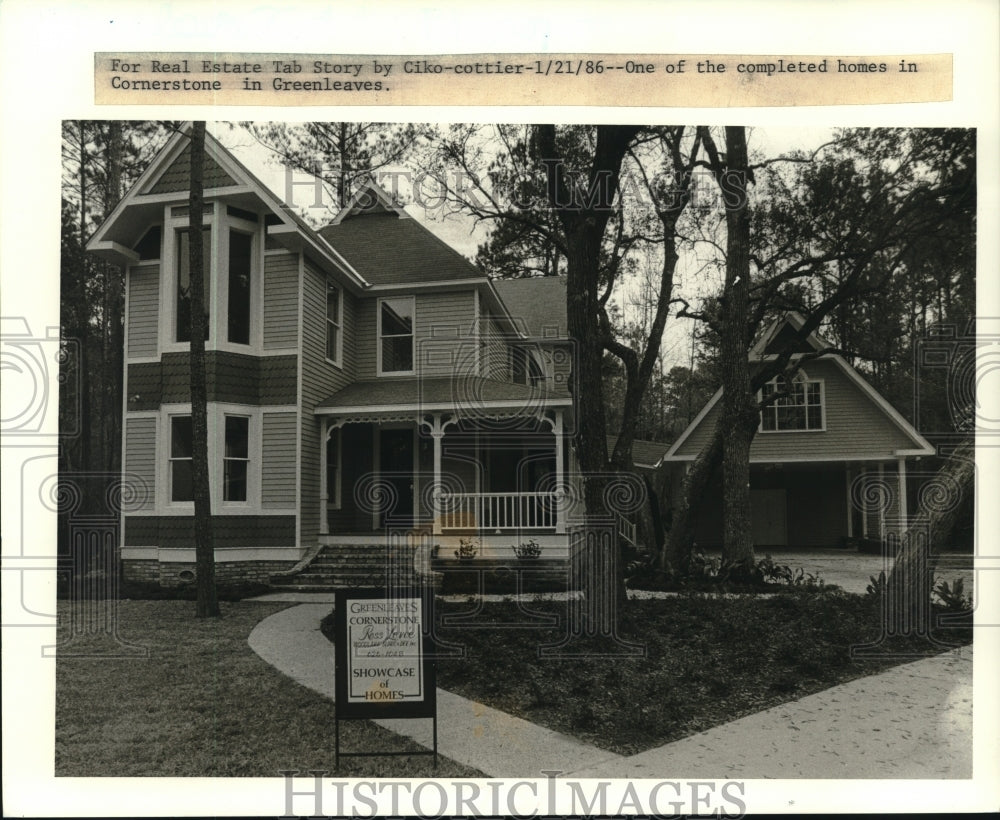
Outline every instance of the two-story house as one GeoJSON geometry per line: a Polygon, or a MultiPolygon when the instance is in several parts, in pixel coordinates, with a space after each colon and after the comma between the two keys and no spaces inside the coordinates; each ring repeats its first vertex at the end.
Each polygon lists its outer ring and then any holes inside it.
{"type": "MultiPolygon", "coordinates": [[[[538,280],[498,285],[407,214],[375,185],[367,185],[323,230],[312,230],[210,134],[206,139],[204,243],[209,331],[206,347],[209,413],[209,462],[219,578],[264,579],[307,558],[321,545],[370,543],[383,537],[418,533],[440,542],[475,533],[485,549],[509,550],[524,535],[538,540],[554,555],[566,555],[570,455],[566,440],[574,415],[568,385],[572,365],[562,326],[546,327],[536,307],[527,325],[507,303],[536,305],[552,296],[538,280]]],[[[194,559],[189,355],[188,210],[190,150],[187,134],[176,133],[92,238],[87,248],[126,268],[123,473],[134,491],[123,508],[121,554],[125,577],[171,584],[193,577],[194,559]]]]}

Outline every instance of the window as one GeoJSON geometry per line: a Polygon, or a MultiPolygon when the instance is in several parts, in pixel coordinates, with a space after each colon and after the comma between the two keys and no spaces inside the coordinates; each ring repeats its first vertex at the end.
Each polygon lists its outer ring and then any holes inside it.
{"type": "Polygon", "coordinates": [[[228,276],[228,342],[246,345],[250,344],[251,304],[251,280],[253,239],[252,235],[233,230],[229,231],[228,276]]]}
{"type": "MultiPolygon", "coordinates": [[[[190,250],[188,228],[177,230],[177,273],[176,342],[189,342],[191,338],[191,303],[189,254],[190,250]]],[[[203,260],[203,294],[206,316],[210,316],[210,305],[212,270],[212,252],[211,227],[205,227],[202,236],[203,260]]],[[[206,329],[206,340],[210,332],[206,329]]]]}
{"type": "Polygon", "coordinates": [[[249,460],[249,417],[226,415],[225,420],[225,441],[223,465],[223,501],[232,502],[245,502],[247,498],[247,483],[249,460]]]}
{"type": "Polygon", "coordinates": [[[327,323],[326,358],[339,365],[341,361],[342,329],[343,319],[343,306],[341,290],[328,279],[327,286],[327,304],[326,319],[327,323]]]}
{"type": "Polygon", "coordinates": [[[765,432],[824,430],[822,383],[817,380],[808,380],[801,375],[789,384],[783,376],[779,376],[765,384],[760,397],[765,400],[776,393],[787,393],[762,409],[761,414],[761,430],[765,432]]]}
{"type": "Polygon", "coordinates": [[[545,379],[543,371],[535,355],[527,349],[522,347],[509,347],[510,355],[511,377],[514,383],[527,385],[532,387],[544,385],[545,379]]]}
{"type": "Polygon", "coordinates": [[[326,488],[328,499],[328,507],[340,510],[341,493],[341,428],[331,430],[326,443],[326,461],[327,479],[326,488]]]}
{"type": "Polygon", "coordinates": [[[192,458],[193,452],[191,416],[171,416],[170,421],[170,448],[169,471],[170,501],[175,502],[193,502],[192,458]]]}
{"type": "Polygon", "coordinates": [[[414,321],[415,305],[412,297],[382,299],[379,303],[379,374],[412,373],[414,369],[414,321]]]}

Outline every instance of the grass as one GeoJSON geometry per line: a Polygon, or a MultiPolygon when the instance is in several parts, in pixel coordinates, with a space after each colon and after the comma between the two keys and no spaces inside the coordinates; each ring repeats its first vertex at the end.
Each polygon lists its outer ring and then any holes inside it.
{"type": "MultiPolygon", "coordinates": [[[[438,686],[619,754],[633,754],[911,659],[918,645],[902,646],[911,653],[860,661],[851,658],[851,646],[876,640],[879,635],[876,599],[835,592],[815,594],[787,593],[768,597],[687,595],[663,599],[631,601],[619,622],[620,637],[646,646],[644,657],[542,659],[537,652],[539,644],[557,640],[565,630],[509,627],[512,622],[526,620],[513,603],[485,604],[476,627],[443,627],[439,635],[467,648],[466,658],[438,662],[438,686]]],[[[564,616],[566,603],[530,603],[532,611],[564,616]]],[[[581,640],[581,647],[598,654],[615,648],[605,639],[581,640]]],[[[952,644],[969,641],[972,633],[947,632],[940,639],[952,644]]],[[[439,612],[470,611],[470,604],[441,604],[439,612]]]]}
{"type": "MultiPolygon", "coordinates": [[[[120,601],[118,634],[123,640],[149,648],[148,658],[81,658],[60,656],[57,661],[55,770],[56,776],[87,776],[278,777],[281,770],[334,770],[334,702],[288,679],[257,656],[247,645],[247,636],[259,621],[288,605],[256,602],[223,603],[220,619],[196,619],[190,601],[120,601]]],[[[346,758],[337,773],[347,776],[445,777],[482,776],[477,771],[441,757],[437,770],[431,757],[346,758]]],[[[341,723],[342,751],[421,748],[365,720],[341,723]]],[[[59,603],[60,624],[65,636],[73,607],[87,607],[88,603],[59,603]]],[[[98,649],[107,645],[92,637],[73,642],[74,650],[85,649],[88,641],[98,649]]]]}

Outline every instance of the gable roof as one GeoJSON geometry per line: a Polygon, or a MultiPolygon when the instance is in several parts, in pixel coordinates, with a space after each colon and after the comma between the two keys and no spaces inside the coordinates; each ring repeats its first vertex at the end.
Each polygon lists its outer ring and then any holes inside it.
{"type": "MultiPolygon", "coordinates": [[[[896,446],[885,452],[877,451],[861,440],[861,436],[852,436],[850,444],[857,451],[851,455],[843,455],[843,460],[874,460],[913,455],[932,455],[936,450],[890,403],[838,354],[826,354],[815,359],[816,366],[834,368],[831,374],[838,374],[867,400],[869,408],[879,414],[881,430],[893,432],[897,443],[908,446],[896,446]]],[[[664,455],[663,461],[690,461],[697,457],[695,449],[687,446],[690,440],[704,435],[702,428],[709,416],[719,406],[723,391],[720,387],[664,455]]],[[[820,461],[839,460],[839,456],[810,456],[801,452],[789,452],[783,455],[767,456],[755,455],[754,448],[761,449],[761,439],[759,434],[754,440],[751,452],[751,461],[820,461]]],[[[812,437],[826,435],[827,431],[803,431],[774,434],[788,447],[802,449],[804,440],[823,442],[812,437]]],[[[766,434],[769,440],[772,434],[766,434]]]]}
{"type": "Polygon", "coordinates": [[[352,215],[339,223],[327,225],[318,233],[374,285],[395,285],[476,279],[486,281],[485,274],[414,219],[383,211],[352,215]]]}
{"type": "Polygon", "coordinates": [[[758,338],[749,351],[749,360],[756,361],[770,355],[776,355],[784,351],[789,343],[793,345],[793,353],[805,353],[822,351],[834,347],[831,343],[820,335],[817,331],[813,331],[803,340],[797,339],[797,333],[805,323],[805,318],[798,311],[790,311],[783,316],[773,321],[758,338]]]}
{"type": "Polygon", "coordinates": [[[457,251],[405,212],[385,190],[369,179],[354,195],[351,200],[319,234],[345,257],[366,279],[376,286],[424,283],[440,283],[459,280],[487,280],[485,274],[457,251]]]}
{"type": "Polygon", "coordinates": [[[568,329],[566,307],[566,276],[549,276],[493,280],[493,285],[515,322],[519,324],[529,338],[544,339],[568,339],[568,329]]]}
{"type": "MultiPolygon", "coordinates": [[[[188,122],[175,131],[164,147],[88,241],[87,250],[110,259],[117,264],[128,264],[139,260],[132,247],[142,236],[150,223],[161,220],[165,203],[180,202],[189,185],[190,157],[190,135],[192,123],[188,122]]],[[[211,134],[205,133],[205,196],[225,197],[227,202],[246,208],[258,208],[261,203],[278,219],[275,224],[268,224],[267,235],[293,250],[306,250],[324,266],[337,270],[356,288],[366,288],[371,285],[333,248],[288,206],[284,203],[211,134]]]]}

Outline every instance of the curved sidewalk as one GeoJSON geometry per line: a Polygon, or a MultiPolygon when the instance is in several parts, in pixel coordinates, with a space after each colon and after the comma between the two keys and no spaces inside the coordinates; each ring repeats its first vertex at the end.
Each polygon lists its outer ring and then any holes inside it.
{"type": "MultiPolygon", "coordinates": [[[[899,666],[879,674],[846,683],[630,757],[617,755],[443,690],[438,690],[439,753],[495,777],[543,777],[546,770],[579,777],[793,779],[968,778],[972,776],[972,647],[966,647],[899,666]]],[[[248,637],[249,646],[266,661],[296,681],[332,699],[334,695],[333,645],[320,633],[319,622],[330,610],[330,602],[300,604],[265,618],[248,637]]],[[[429,721],[386,720],[376,723],[430,748],[431,736],[429,721]]]]}

